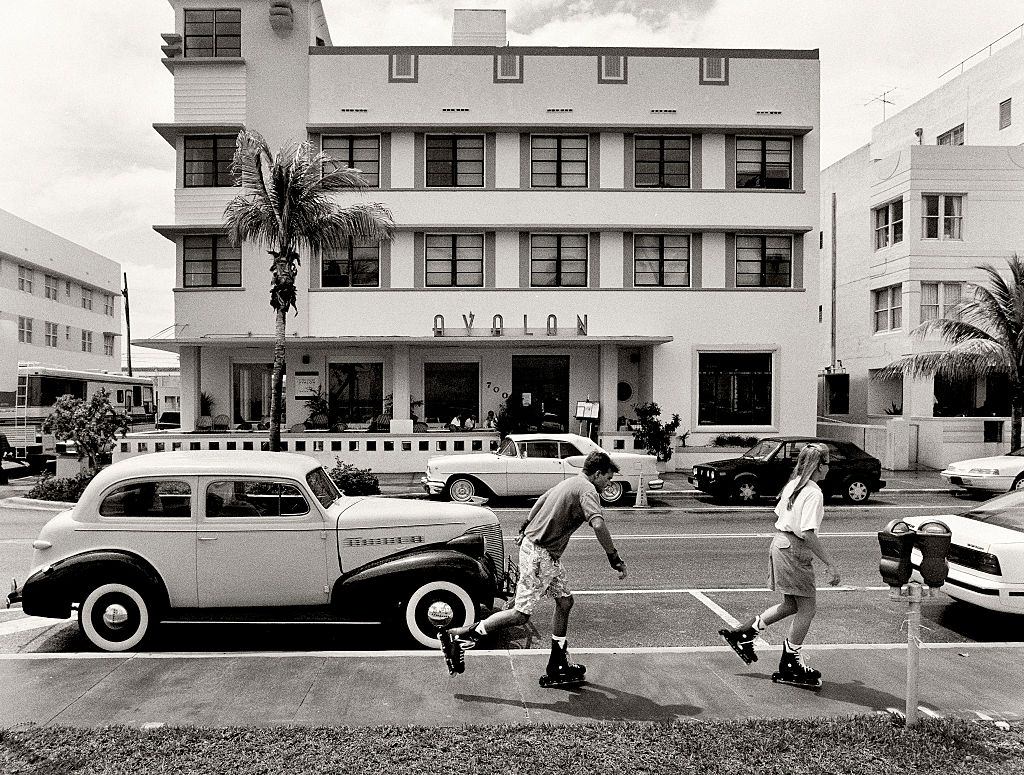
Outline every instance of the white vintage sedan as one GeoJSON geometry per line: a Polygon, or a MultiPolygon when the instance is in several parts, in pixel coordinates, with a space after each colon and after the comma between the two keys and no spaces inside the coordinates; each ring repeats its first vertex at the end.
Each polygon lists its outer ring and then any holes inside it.
{"type": "Polygon", "coordinates": [[[88,486],[78,504],[48,521],[35,541],[31,573],[8,597],[8,605],[20,601],[26,614],[66,619],[76,608],[81,632],[99,649],[121,652],[138,646],[160,621],[286,621],[296,619],[390,624],[423,646],[438,647],[435,629],[427,615],[432,604],[449,611],[454,624],[470,622],[506,592],[503,542],[499,522],[491,510],[477,506],[423,503],[409,500],[344,496],[317,461],[295,453],[190,451],[151,454],[123,460],[101,471],[88,486]]]}
{"type": "MultiPolygon", "coordinates": [[[[588,453],[602,448],[588,438],[573,434],[552,434],[527,433],[507,435],[495,452],[448,455],[429,458],[422,482],[429,496],[444,496],[453,501],[471,503],[480,497],[537,496],[564,479],[579,474],[588,453]]],[[[657,490],[663,487],[654,455],[612,452],[608,455],[621,469],[600,495],[604,504],[613,505],[623,501],[627,493],[637,488],[642,476],[648,489],[657,490]]]]}
{"type": "MultiPolygon", "coordinates": [[[[985,501],[970,511],[957,515],[906,517],[905,521],[915,527],[926,521],[937,519],[945,523],[952,531],[952,541],[948,556],[949,574],[942,588],[950,597],[994,611],[1024,614],[1024,491],[1015,491],[985,501]]],[[[921,552],[915,547],[910,558],[915,569],[920,568],[921,552]]],[[[915,570],[914,578],[920,581],[920,574],[915,570]]]]}
{"type": "Polygon", "coordinates": [[[1024,488],[1024,447],[1002,455],[973,459],[952,463],[944,470],[940,472],[940,476],[953,485],[972,491],[1004,492],[1024,488]]]}

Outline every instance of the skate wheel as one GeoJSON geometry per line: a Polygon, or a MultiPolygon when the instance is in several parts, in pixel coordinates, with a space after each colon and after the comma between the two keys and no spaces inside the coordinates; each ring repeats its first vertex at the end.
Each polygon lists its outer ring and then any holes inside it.
{"type": "Polygon", "coordinates": [[[546,688],[551,684],[550,680],[546,675],[542,675],[539,680],[539,685],[544,688],[546,688]]]}
{"type": "Polygon", "coordinates": [[[781,681],[781,675],[778,673],[773,673],[772,677],[772,681],[776,683],[782,682],[781,681]]]}

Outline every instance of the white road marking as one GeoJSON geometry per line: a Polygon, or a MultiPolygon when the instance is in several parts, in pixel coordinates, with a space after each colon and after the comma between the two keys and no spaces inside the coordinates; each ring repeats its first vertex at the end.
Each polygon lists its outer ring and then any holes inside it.
{"type": "Polygon", "coordinates": [[[993,721],[992,717],[980,711],[974,711],[980,720],[985,721],[993,721]]]}
{"type": "MultiPolygon", "coordinates": [[[[774,537],[775,533],[679,533],[657,534],[617,534],[613,535],[614,540],[663,540],[668,539],[677,540],[714,539],[768,539],[774,537]]],[[[877,539],[877,532],[821,533],[821,538],[866,538],[877,539]]],[[[582,534],[571,536],[570,541],[598,541],[596,535],[582,534]]],[[[519,535],[514,536],[503,536],[505,542],[515,542],[519,535]]]]}
{"type": "MultiPolygon", "coordinates": [[[[689,506],[667,507],[661,506],[637,509],[633,507],[605,507],[601,510],[611,513],[632,512],[648,515],[679,513],[757,512],[772,513],[773,507],[762,505],[752,506],[736,505],[734,506],[689,506]]],[[[873,505],[847,505],[825,506],[826,513],[834,511],[860,510],[923,509],[938,511],[949,507],[942,504],[877,504],[873,505]]],[[[530,512],[530,507],[498,506],[488,505],[489,508],[496,513],[530,512]]]]}
{"type": "Polygon", "coordinates": [[[45,628],[65,623],[73,620],[70,619],[62,620],[40,617],[29,616],[27,617],[14,619],[0,623],[0,636],[13,634],[26,631],[45,628]]]}
{"type": "Polygon", "coordinates": [[[939,714],[932,710],[924,706],[918,705],[918,710],[922,713],[932,718],[942,718],[939,714]]]}
{"type": "MultiPolygon", "coordinates": [[[[689,594],[696,595],[704,593],[762,593],[772,591],[765,587],[752,588],[681,588],[659,589],[623,589],[589,590],[583,591],[573,590],[573,595],[643,595],[672,594],[689,594]]],[[[820,592],[882,591],[887,591],[891,588],[887,586],[867,586],[863,587],[845,586],[825,586],[816,588],[820,592]]]]}
{"type": "MultiPolygon", "coordinates": [[[[723,620],[730,628],[734,628],[739,625],[739,621],[733,617],[723,608],[706,596],[703,592],[695,590],[690,590],[690,594],[723,620]]],[[[759,635],[754,641],[754,645],[760,648],[770,647],[770,644],[759,635]]]]}

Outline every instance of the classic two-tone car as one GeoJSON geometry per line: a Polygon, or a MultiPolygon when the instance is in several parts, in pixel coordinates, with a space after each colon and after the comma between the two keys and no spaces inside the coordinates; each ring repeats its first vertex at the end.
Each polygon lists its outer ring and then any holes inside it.
{"type": "Polygon", "coordinates": [[[99,472],[77,504],[46,523],[35,542],[30,576],[9,595],[8,604],[21,600],[25,614],[66,619],[75,608],[82,633],[99,649],[121,652],[138,646],[158,622],[197,619],[205,621],[281,621],[295,618],[392,624],[422,646],[437,647],[436,631],[426,614],[433,603],[447,605],[455,625],[471,621],[505,592],[506,571],[501,530],[493,511],[479,506],[440,504],[394,499],[344,496],[316,460],[294,453],[189,451],[151,454],[121,461],[99,472]]]}
{"type": "Polygon", "coordinates": [[[1001,455],[960,461],[949,464],[939,475],[952,485],[960,487],[972,492],[997,492],[1001,493],[1024,488],[1024,447],[1001,455]]]}
{"type": "MultiPolygon", "coordinates": [[[[595,442],[583,436],[559,433],[545,434],[524,433],[507,435],[495,452],[448,455],[429,458],[422,482],[429,496],[444,496],[453,501],[469,503],[480,497],[538,496],[557,483],[580,472],[585,458],[590,452],[602,449],[595,442]]],[[[621,469],[600,495],[606,505],[618,504],[639,485],[640,477],[644,477],[648,490],[662,489],[664,484],[657,469],[655,456],[611,451],[609,456],[621,469]]]]}
{"type": "MultiPolygon", "coordinates": [[[[1024,490],[1017,490],[988,500],[959,515],[950,515],[906,517],[904,521],[916,527],[923,522],[937,519],[945,523],[952,531],[952,541],[948,554],[949,574],[942,588],[951,598],[996,611],[1024,614],[1024,490]]],[[[916,580],[920,580],[919,569],[922,557],[916,546],[911,555],[916,580]]]]}

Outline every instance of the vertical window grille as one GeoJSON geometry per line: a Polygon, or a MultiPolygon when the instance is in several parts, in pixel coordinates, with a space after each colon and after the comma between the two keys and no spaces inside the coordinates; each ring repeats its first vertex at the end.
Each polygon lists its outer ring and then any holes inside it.
{"type": "Polygon", "coordinates": [[[1008,98],[999,104],[999,129],[1001,130],[1010,126],[1012,121],[1012,98],[1008,98]]]}

